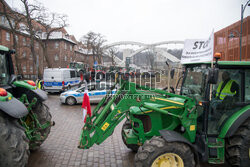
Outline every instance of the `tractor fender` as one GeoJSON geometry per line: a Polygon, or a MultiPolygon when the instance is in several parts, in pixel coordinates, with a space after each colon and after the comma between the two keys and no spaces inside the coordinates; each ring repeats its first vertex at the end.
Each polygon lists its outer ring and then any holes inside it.
{"type": "Polygon", "coordinates": [[[195,160],[198,164],[199,160],[199,157],[198,152],[200,152],[200,150],[191,143],[188,140],[178,133],[174,131],[168,130],[159,130],[159,132],[164,139],[168,142],[179,142],[187,144],[191,149],[193,151],[195,158],[195,160]]]}
{"type": "Polygon", "coordinates": [[[44,91],[40,89],[30,89],[23,87],[16,87],[14,92],[13,90],[13,92],[14,96],[16,97],[20,97],[23,95],[21,94],[26,94],[28,98],[29,101],[33,99],[35,97],[40,101],[44,101],[48,99],[48,97],[45,91],[44,91]]]}
{"type": "Polygon", "coordinates": [[[233,136],[236,131],[250,116],[250,106],[246,106],[246,109],[245,107],[236,113],[227,120],[223,127],[219,136],[221,138],[225,138],[225,137],[227,138],[233,136]]]}
{"type": "Polygon", "coordinates": [[[45,91],[44,91],[40,89],[36,89],[34,90],[30,90],[43,101],[47,100],[48,98],[48,97],[45,91]]]}
{"type": "Polygon", "coordinates": [[[180,142],[184,143],[188,145],[192,148],[194,147],[188,140],[178,133],[174,131],[168,130],[161,130],[159,131],[162,137],[168,142],[180,142]]]}
{"type": "Polygon", "coordinates": [[[10,116],[18,119],[23,117],[27,115],[28,113],[28,111],[26,107],[23,103],[16,99],[17,98],[12,97],[12,99],[8,101],[0,101],[0,110],[4,112],[10,116]]]}

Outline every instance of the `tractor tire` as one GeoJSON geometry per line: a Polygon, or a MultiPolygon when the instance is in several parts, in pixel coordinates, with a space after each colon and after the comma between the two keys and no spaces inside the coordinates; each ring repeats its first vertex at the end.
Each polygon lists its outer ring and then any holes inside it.
{"type": "Polygon", "coordinates": [[[226,141],[226,158],[229,164],[234,167],[249,167],[250,165],[250,122],[250,118],[248,118],[237,130],[235,134],[227,140],[226,141]]]}
{"type": "Polygon", "coordinates": [[[153,166],[151,167],[159,166],[170,167],[174,166],[181,167],[194,167],[195,165],[194,155],[189,146],[183,143],[177,142],[168,142],[164,140],[161,136],[158,136],[146,141],[139,149],[136,155],[135,156],[135,166],[138,167],[148,167],[153,166]]]}
{"type": "Polygon", "coordinates": [[[30,152],[29,149],[29,141],[26,136],[25,133],[25,129],[17,122],[18,120],[7,115],[0,111],[0,166],[7,167],[23,167],[27,165],[30,152]]]}
{"type": "Polygon", "coordinates": [[[125,129],[132,129],[132,127],[131,123],[127,120],[126,120],[123,125],[122,128],[121,133],[123,142],[127,147],[128,148],[132,150],[133,152],[137,152],[139,148],[139,146],[135,144],[127,144],[124,137],[123,138],[124,130],[125,129]]]}
{"type": "MultiPolygon", "coordinates": [[[[49,111],[49,107],[46,105],[42,103],[39,103],[38,101],[38,103],[33,110],[34,114],[35,113],[40,124],[44,124],[48,122],[51,122],[52,117],[50,112],[49,111]]],[[[30,146],[33,146],[29,148],[31,149],[30,150],[34,151],[38,149],[43,142],[45,141],[48,136],[50,132],[51,126],[48,127],[44,129],[39,130],[40,133],[42,138],[40,139],[42,140],[30,142],[30,146]]]]}

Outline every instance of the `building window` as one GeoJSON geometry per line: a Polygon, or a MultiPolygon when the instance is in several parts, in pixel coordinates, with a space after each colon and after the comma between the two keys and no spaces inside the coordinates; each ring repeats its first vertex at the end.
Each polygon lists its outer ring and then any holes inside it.
{"type": "Polygon", "coordinates": [[[59,47],[59,43],[57,42],[55,42],[55,48],[57,49],[59,47]]]}
{"type": "Polygon", "coordinates": [[[56,54],[54,58],[55,61],[58,61],[59,60],[59,56],[56,54]]]}
{"type": "Polygon", "coordinates": [[[35,45],[38,50],[39,48],[39,43],[37,42],[36,41],[35,45]]]}
{"type": "Polygon", "coordinates": [[[26,38],[23,38],[23,46],[26,46],[26,38]]]}
{"type": "Polygon", "coordinates": [[[24,73],[26,73],[26,67],[27,66],[23,65],[23,69],[22,67],[24,73]]]}
{"type": "Polygon", "coordinates": [[[10,41],[10,33],[8,32],[6,32],[6,41],[10,41]]]}
{"type": "Polygon", "coordinates": [[[14,28],[15,27],[15,23],[13,19],[11,19],[11,24],[14,28]]]}
{"type": "Polygon", "coordinates": [[[30,72],[33,73],[33,66],[30,66],[30,72]]]}
{"type": "Polygon", "coordinates": [[[26,52],[23,52],[23,58],[26,58],[26,52]]]}
{"type": "Polygon", "coordinates": [[[65,42],[65,51],[67,48],[67,44],[65,42]]]}
{"type": "Polygon", "coordinates": [[[67,55],[65,55],[64,60],[67,61],[67,55]]]}
{"type": "Polygon", "coordinates": [[[4,24],[5,22],[5,16],[1,16],[1,23],[4,24]]]}
{"type": "Polygon", "coordinates": [[[74,58],[70,57],[70,61],[73,62],[72,59],[74,58]]]}
{"type": "Polygon", "coordinates": [[[76,71],[70,71],[70,77],[72,78],[76,77],[75,72],[76,71]]]}
{"type": "Polygon", "coordinates": [[[19,36],[15,35],[16,42],[18,42],[18,37],[19,36]]]}
{"type": "Polygon", "coordinates": [[[30,60],[34,59],[33,58],[31,53],[29,59],[30,60]]]}
{"type": "Polygon", "coordinates": [[[72,45],[70,45],[70,51],[72,51],[72,45]]]}

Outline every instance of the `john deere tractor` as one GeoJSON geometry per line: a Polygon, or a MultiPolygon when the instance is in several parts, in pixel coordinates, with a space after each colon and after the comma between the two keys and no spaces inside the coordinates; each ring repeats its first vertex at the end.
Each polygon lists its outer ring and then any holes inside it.
{"type": "Polygon", "coordinates": [[[207,162],[213,164],[222,164],[227,163],[232,166],[250,167],[250,161],[250,85],[250,62],[239,62],[217,61],[212,64],[210,63],[186,64],[181,87],[180,95],[166,92],[166,91],[138,85],[128,81],[121,76],[120,82],[121,86],[115,95],[104,97],[93,112],[92,116],[88,116],[80,137],[79,148],[86,149],[90,148],[94,144],[100,144],[112,134],[116,126],[126,117],[122,130],[122,138],[126,146],[136,152],[135,159],[135,165],[147,167],[151,166],[172,167],[191,167],[195,166],[201,162],[207,162]],[[224,73],[228,74],[228,84],[224,82],[224,73]]]}
{"type": "Polygon", "coordinates": [[[44,91],[37,89],[34,82],[29,80],[22,81],[17,79],[17,78],[14,74],[13,65],[11,55],[15,52],[5,47],[0,45],[0,114],[0,166],[24,166],[27,164],[30,150],[34,150],[38,149],[40,145],[44,142],[50,132],[51,125],[53,124],[51,120],[51,115],[47,106],[43,102],[48,98],[44,91]]]}

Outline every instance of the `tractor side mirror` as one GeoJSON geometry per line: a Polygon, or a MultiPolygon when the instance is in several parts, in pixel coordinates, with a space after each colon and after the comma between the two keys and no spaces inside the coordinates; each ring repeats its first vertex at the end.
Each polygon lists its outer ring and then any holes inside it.
{"type": "Polygon", "coordinates": [[[173,79],[175,74],[175,69],[173,67],[170,72],[170,76],[172,80],[173,79]]]}
{"type": "Polygon", "coordinates": [[[208,78],[208,83],[211,84],[217,84],[218,79],[219,69],[217,68],[211,68],[213,69],[209,69],[208,78]]]}
{"type": "Polygon", "coordinates": [[[17,80],[21,80],[22,79],[22,75],[17,75],[17,80]]]}
{"type": "Polygon", "coordinates": [[[10,77],[9,83],[11,84],[17,80],[17,79],[16,75],[12,74],[10,77]]]}

